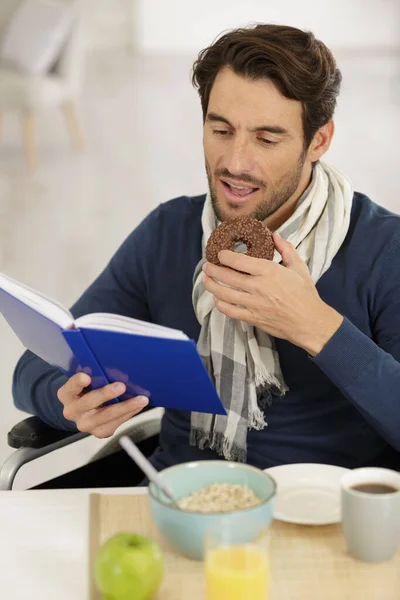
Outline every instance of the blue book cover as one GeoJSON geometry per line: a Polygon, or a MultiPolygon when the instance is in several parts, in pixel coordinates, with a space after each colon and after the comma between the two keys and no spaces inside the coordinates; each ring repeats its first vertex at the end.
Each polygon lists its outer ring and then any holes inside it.
{"type": "Polygon", "coordinates": [[[126,384],[127,392],[116,401],[122,401],[132,396],[147,395],[152,406],[216,414],[227,414],[224,407],[197,351],[196,344],[179,331],[124,317],[103,313],[88,315],[74,320],[70,312],[52,300],[0,273],[0,311],[10,326],[26,348],[70,377],[83,368],[92,378],[91,387],[96,389],[114,381],[122,381],[126,384]]]}

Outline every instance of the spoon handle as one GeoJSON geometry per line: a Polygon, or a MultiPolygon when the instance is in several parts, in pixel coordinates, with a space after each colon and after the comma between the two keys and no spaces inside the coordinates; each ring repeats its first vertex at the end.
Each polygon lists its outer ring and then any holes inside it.
{"type": "Polygon", "coordinates": [[[131,458],[154,484],[161,489],[172,502],[176,505],[176,501],[171,491],[158,472],[154,467],[147,459],[132,440],[127,436],[121,436],[119,442],[121,446],[131,458]]]}

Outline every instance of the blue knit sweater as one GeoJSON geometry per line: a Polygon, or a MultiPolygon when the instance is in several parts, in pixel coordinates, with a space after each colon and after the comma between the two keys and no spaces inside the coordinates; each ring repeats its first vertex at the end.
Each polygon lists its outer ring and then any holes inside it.
{"type": "MultiPolygon", "coordinates": [[[[400,451],[400,217],[375,204],[362,194],[355,193],[348,235],[329,269],[318,282],[317,288],[323,300],[346,317],[344,322],[319,355],[313,359],[303,350],[283,340],[276,340],[284,377],[291,390],[285,397],[276,397],[266,412],[267,427],[261,431],[250,431],[248,435],[248,462],[262,468],[292,462],[319,462],[355,467],[372,461],[389,443],[400,451]]],[[[205,196],[197,197],[181,197],[159,206],[129,235],[104,270],[71,309],[75,317],[92,312],[111,312],[150,321],[182,330],[196,341],[201,330],[192,307],[192,275],[201,255],[201,214],[205,196]]],[[[30,352],[25,352],[14,372],[13,393],[16,406],[61,429],[74,429],[74,423],[65,420],[56,393],[65,380],[63,375],[30,352]]],[[[215,452],[189,447],[190,412],[167,410],[163,419],[160,446],[152,460],[159,467],[196,459],[216,458],[215,452]]]]}

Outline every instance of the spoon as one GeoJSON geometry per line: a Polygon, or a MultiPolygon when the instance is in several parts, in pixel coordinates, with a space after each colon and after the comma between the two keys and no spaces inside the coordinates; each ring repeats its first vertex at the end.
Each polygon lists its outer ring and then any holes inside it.
{"type": "Polygon", "coordinates": [[[121,446],[130,457],[144,473],[152,483],[162,491],[169,499],[174,507],[180,509],[180,508],[170,488],[164,481],[162,477],[144,455],[133,441],[129,437],[124,435],[118,440],[121,446]]]}

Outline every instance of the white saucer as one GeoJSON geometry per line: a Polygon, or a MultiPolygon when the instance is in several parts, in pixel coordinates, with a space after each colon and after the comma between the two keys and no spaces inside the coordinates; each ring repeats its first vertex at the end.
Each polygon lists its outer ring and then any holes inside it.
{"type": "Polygon", "coordinates": [[[297,524],[322,525],[337,523],[341,520],[340,499],[340,481],[342,477],[349,469],[331,465],[306,463],[304,464],[291,464],[274,467],[265,470],[275,481],[277,485],[277,495],[275,500],[274,519],[297,524]]]}

